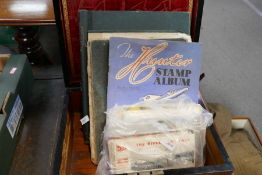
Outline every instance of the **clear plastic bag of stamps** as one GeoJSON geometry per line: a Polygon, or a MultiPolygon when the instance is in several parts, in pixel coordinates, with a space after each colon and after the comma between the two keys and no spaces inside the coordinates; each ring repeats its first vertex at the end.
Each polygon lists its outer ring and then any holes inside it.
{"type": "Polygon", "coordinates": [[[115,106],[107,111],[107,119],[103,137],[103,150],[101,154],[101,158],[97,170],[98,175],[130,173],[148,171],[194,167],[204,166],[204,152],[206,128],[211,125],[213,121],[212,114],[207,111],[200,105],[192,102],[187,96],[183,95],[177,98],[169,100],[156,100],[140,102],[132,105],[120,106],[115,106]]]}

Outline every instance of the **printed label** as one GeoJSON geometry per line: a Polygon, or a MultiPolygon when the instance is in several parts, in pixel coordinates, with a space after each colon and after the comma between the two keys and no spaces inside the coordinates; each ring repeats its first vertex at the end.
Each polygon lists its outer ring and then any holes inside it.
{"type": "Polygon", "coordinates": [[[82,125],[87,124],[85,123],[89,122],[89,118],[88,115],[87,115],[83,117],[80,121],[82,125]]]}
{"type": "Polygon", "coordinates": [[[22,116],[23,109],[23,105],[19,96],[19,94],[16,99],[12,109],[8,120],[6,126],[7,127],[12,138],[13,138],[18,128],[21,116],[22,116]]]}
{"type": "Polygon", "coordinates": [[[108,146],[110,165],[112,173],[120,173],[133,172],[147,170],[156,170],[172,168],[173,169],[180,168],[195,167],[195,151],[196,147],[195,140],[195,133],[190,130],[180,130],[182,131],[166,132],[168,133],[151,134],[136,136],[120,138],[113,138],[108,141],[108,146]]]}
{"type": "Polygon", "coordinates": [[[14,74],[16,72],[17,68],[15,67],[14,67],[10,70],[10,74],[14,74]]]}

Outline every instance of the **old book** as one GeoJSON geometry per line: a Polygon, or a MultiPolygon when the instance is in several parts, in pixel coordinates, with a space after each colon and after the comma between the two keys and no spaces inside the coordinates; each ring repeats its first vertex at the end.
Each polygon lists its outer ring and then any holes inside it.
{"type": "Polygon", "coordinates": [[[130,38],[149,39],[164,39],[182,41],[188,42],[192,42],[191,37],[189,34],[183,33],[175,33],[170,31],[168,32],[116,32],[112,33],[102,32],[96,33],[98,32],[92,33],[88,33],[88,41],[90,42],[96,40],[108,40],[112,37],[121,37],[130,38]]]}
{"type": "Polygon", "coordinates": [[[115,105],[127,105],[136,103],[140,101],[164,99],[171,99],[183,94],[187,94],[194,102],[198,102],[199,82],[201,63],[201,45],[198,43],[188,43],[175,41],[159,40],[148,40],[121,38],[110,38],[109,59],[108,89],[107,98],[107,109],[111,108],[115,105]]]}
{"type": "Polygon", "coordinates": [[[89,105],[90,127],[90,139],[91,155],[91,159],[93,163],[97,164],[99,160],[99,155],[101,150],[102,144],[102,134],[106,119],[105,111],[106,111],[107,78],[108,68],[108,41],[99,40],[101,41],[94,41],[89,43],[89,47],[88,68],[88,85],[89,105]]]}

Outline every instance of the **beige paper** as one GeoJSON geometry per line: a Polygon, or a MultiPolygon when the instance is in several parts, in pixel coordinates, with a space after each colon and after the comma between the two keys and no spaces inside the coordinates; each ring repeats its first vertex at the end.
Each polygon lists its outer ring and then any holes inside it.
{"type": "Polygon", "coordinates": [[[113,138],[109,139],[108,143],[109,159],[110,168],[113,174],[127,173],[145,170],[151,170],[166,169],[170,168],[174,169],[178,168],[195,167],[195,151],[196,147],[195,140],[195,135],[192,131],[188,130],[184,130],[182,131],[171,132],[163,133],[151,134],[128,137],[118,138],[113,138]]]}

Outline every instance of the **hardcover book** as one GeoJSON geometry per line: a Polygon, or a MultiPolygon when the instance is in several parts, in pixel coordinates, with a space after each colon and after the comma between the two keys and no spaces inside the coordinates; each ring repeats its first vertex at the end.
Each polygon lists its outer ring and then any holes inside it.
{"type": "Polygon", "coordinates": [[[94,41],[89,43],[88,46],[89,52],[88,50],[89,55],[88,60],[88,86],[89,106],[90,128],[90,139],[91,159],[93,163],[97,164],[99,161],[99,155],[101,151],[102,141],[102,135],[106,119],[106,113],[105,115],[106,108],[107,84],[108,62],[108,48],[109,46],[108,41],[100,40],[102,41],[94,41]]]}
{"type": "Polygon", "coordinates": [[[110,39],[109,54],[109,67],[108,82],[107,105],[107,109],[111,108],[115,105],[124,105],[133,104],[141,101],[150,100],[171,99],[183,94],[187,94],[194,102],[198,103],[199,80],[201,64],[201,44],[197,43],[188,43],[176,41],[158,40],[149,40],[135,39],[119,38],[115,37],[110,39]]]}

